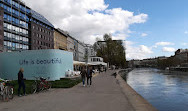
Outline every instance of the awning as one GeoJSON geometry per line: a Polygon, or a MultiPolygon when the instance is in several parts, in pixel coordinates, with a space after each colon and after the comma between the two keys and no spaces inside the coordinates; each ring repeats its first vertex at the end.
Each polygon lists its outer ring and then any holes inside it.
{"type": "Polygon", "coordinates": [[[107,63],[103,62],[91,62],[86,64],[91,65],[99,66],[102,65],[103,66],[107,66],[107,63]]]}
{"type": "Polygon", "coordinates": [[[87,65],[85,62],[73,61],[73,64],[76,65],[87,65]]]}

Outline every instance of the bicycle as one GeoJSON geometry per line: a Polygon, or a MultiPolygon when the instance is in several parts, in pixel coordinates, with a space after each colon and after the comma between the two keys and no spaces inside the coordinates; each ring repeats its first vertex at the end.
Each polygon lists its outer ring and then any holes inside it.
{"type": "Polygon", "coordinates": [[[9,80],[6,80],[0,79],[0,95],[3,101],[10,101],[8,100],[13,99],[14,95],[13,96],[14,92],[14,88],[9,82],[9,80]]]}
{"type": "Polygon", "coordinates": [[[47,80],[51,79],[49,77],[47,78],[40,77],[40,85],[39,86],[42,90],[46,90],[51,88],[51,83],[48,81],[47,80]]]}
{"type": "Polygon", "coordinates": [[[34,76],[35,80],[34,83],[32,85],[31,91],[32,93],[41,92],[39,91],[47,90],[51,88],[51,83],[48,81],[46,81],[50,79],[49,78],[35,77],[34,76]]]}

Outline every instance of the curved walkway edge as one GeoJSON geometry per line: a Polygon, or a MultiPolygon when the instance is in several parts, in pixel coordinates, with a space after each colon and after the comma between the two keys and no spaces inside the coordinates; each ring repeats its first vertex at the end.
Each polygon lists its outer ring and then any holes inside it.
{"type": "Polygon", "coordinates": [[[112,75],[116,70],[108,70],[107,72],[103,72],[95,76],[93,79],[92,86],[88,85],[84,87],[83,87],[82,83],[81,83],[77,85],[72,88],[66,89],[52,89],[48,91],[21,97],[17,97],[12,100],[8,102],[0,102],[0,111],[155,111],[157,110],[145,100],[130,87],[123,79],[120,75],[117,75],[117,79],[115,79],[112,75]]]}
{"type": "Polygon", "coordinates": [[[140,95],[132,88],[127,84],[123,78],[119,75],[119,71],[118,70],[116,79],[118,80],[119,84],[122,89],[123,92],[127,98],[130,103],[133,107],[135,111],[157,111],[157,109],[155,108],[146,100],[140,95]]]}

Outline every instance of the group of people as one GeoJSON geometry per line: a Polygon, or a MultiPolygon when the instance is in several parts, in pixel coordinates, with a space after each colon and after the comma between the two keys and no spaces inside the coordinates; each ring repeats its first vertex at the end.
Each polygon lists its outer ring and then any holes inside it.
{"type": "Polygon", "coordinates": [[[81,76],[84,88],[85,86],[85,82],[87,77],[87,85],[91,85],[92,83],[92,76],[93,72],[92,67],[87,67],[89,68],[83,67],[81,69],[81,76]]]}

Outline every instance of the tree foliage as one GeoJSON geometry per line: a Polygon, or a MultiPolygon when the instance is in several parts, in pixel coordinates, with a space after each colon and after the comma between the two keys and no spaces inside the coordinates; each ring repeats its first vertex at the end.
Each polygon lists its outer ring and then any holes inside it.
{"type": "Polygon", "coordinates": [[[180,65],[180,61],[175,57],[170,57],[168,58],[163,60],[159,60],[158,58],[157,64],[158,68],[165,69],[167,67],[174,67],[178,65],[180,65]]]}
{"type": "Polygon", "coordinates": [[[110,34],[105,34],[103,37],[104,41],[96,41],[96,43],[94,45],[94,49],[96,50],[97,54],[97,56],[101,57],[105,60],[103,61],[109,63],[109,65],[115,65],[119,67],[125,67],[126,65],[125,50],[124,45],[123,47],[123,42],[120,40],[112,40],[112,38],[110,34]]]}

